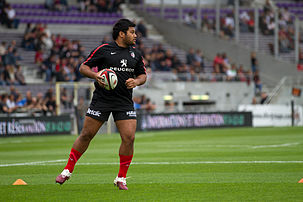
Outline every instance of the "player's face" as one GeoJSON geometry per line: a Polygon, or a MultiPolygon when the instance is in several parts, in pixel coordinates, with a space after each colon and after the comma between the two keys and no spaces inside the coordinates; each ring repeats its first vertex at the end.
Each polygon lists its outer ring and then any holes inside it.
{"type": "Polygon", "coordinates": [[[129,27],[129,28],[125,36],[124,40],[125,44],[130,45],[135,45],[136,43],[136,38],[137,36],[135,32],[135,28],[133,27],[129,27]]]}

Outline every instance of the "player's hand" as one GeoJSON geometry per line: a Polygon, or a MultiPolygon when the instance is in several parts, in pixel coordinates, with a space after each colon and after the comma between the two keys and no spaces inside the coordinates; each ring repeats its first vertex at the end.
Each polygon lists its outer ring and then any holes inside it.
{"type": "Polygon", "coordinates": [[[126,80],[125,85],[126,85],[128,89],[130,89],[134,88],[138,85],[135,79],[133,78],[128,78],[130,79],[126,80]]]}
{"type": "Polygon", "coordinates": [[[97,74],[96,72],[96,78],[95,78],[99,85],[103,88],[105,87],[105,85],[103,77],[99,76],[101,75],[101,71],[100,70],[97,74]]]}

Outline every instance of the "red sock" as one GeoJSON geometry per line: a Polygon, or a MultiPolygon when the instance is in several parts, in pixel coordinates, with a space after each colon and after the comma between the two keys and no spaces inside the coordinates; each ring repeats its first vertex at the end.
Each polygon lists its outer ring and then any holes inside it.
{"type": "Polygon", "coordinates": [[[74,167],[76,163],[81,156],[82,154],[76,150],[72,148],[69,156],[68,162],[65,168],[63,169],[68,169],[70,173],[72,173],[74,169],[74,167]]]}
{"type": "Polygon", "coordinates": [[[133,156],[134,155],[127,156],[119,154],[120,158],[120,168],[119,170],[118,177],[122,177],[126,178],[126,176],[127,172],[132,160],[133,156]]]}

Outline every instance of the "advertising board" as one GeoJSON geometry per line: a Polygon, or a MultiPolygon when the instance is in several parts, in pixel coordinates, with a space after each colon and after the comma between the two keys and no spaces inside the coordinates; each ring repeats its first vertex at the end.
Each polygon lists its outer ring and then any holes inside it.
{"type": "Polygon", "coordinates": [[[0,137],[15,136],[37,135],[62,134],[70,134],[72,129],[71,120],[70,116],[56,116],[54,117],[9,117],[5,118],[1,117],[0,120],[0,137]]]}
{"type": "Polygon", "coordinates": [[[252,126],[252,116],[250,112],[209,112],[205,113],[172,113],[150,114],[138,114],[138,119],[137,130],[151,130],[172,129],[192,128],[227,127],[235,127],[252,126]]]}
{"type": "MultiPolygon", "coordinates": [[[[255,127],[272,126],[291,126],[292,122],[291,111],[291,106],[289,105],[240,105],[238,109],[240,111],[248,111],[252,112],[253,118],[253,126],[255,127]]],[[[303,125],[303,119],[302,115],[303,115],[302,111],[303,111],[301,106],[295,105],[294,108],[294,125],[303,125]]]]}

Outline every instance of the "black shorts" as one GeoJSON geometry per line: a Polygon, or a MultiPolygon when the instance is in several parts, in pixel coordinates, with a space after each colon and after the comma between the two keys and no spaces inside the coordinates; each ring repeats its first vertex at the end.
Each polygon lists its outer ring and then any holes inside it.
{"type": "Polygon", "coordinates": [[[135,110],[117,111],[105,111],[92,108],[92,106],[90,106],[87,111],[86,116],[88,116],[95,119],[102,121],[107,121],[110,115],[111,112],[115,121],[121,120],[136,119],[136,112],[135,110]]]}

